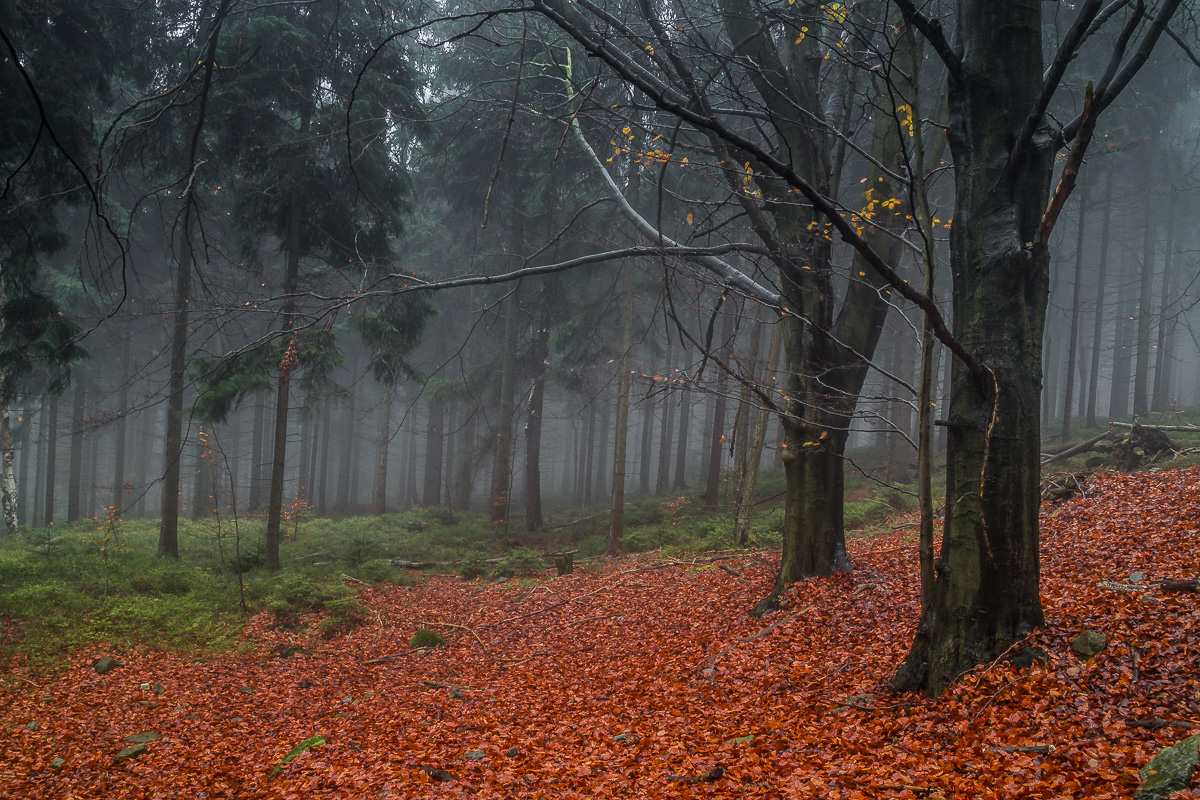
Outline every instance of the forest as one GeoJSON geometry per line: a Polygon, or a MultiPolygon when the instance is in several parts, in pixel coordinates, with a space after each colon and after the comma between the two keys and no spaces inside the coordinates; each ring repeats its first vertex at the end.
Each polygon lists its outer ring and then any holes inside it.
{"type": "Polygon", "coordinates": [[[1186,797],[1196,759],[1195,547],[1200,421],[1199,241],[1190,222],[1200,176],[1200,33],[1186,0],[857,0],[494,0],[395,2],[376,0],[11,0],[0,7],[0,332],[0,717],[14,736],[0,751],[0,790],[31,797],[383,795],[957,797],[1186,797]],[[1187,757],[1186,774],[1155,788],[1158,751],[1187,757]]]}

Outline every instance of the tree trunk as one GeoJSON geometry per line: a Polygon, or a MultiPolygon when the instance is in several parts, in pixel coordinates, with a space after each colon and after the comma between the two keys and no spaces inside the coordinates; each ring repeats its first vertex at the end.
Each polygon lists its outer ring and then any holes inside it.
{"type": "MultiPolygon", "coordinates": [[[[394,386],[388,385],[383,387],[383,397],[380,403],[379,415],[379,426],[377,434],[377,451],[373,500],[373,512],[377,517],[386,513],[388,461],[389,455],[389,447],[392,436],[390,422],[393,402],[394,386]]],[[[399,500],[404,501],[403,495],[399,500]]]]}
{"type": "Polygon", "coordinates": [[[674,418],[674,376],[672,362],[672,339],[668,334],[664,364],[662,396],[661,404],[663,409],[660,430],[658,454],[658,464],[655,488],[656,496],[665,493],[670,483],[670,449],[674,418]]]}
{"type": "Polygon", "coordinates": [[[1102,347],[1102,332],[1105,319],[1104,310],[1106,296],[1105,292],[1112,204],[1113,171],[1111,167],[1107,172],[1099,258],[1096,268],[1098,281],[1094,313],[1091,360],[1086,415],[1086,427],[1095,428],[1097,421],[1097,404],[1100,358],[1102,347]]]}
{"type": "Polygon", "coordinates": [[[513,451],[513,419],[516,381],[516,354],[519,331],[518,312],[515,290],[504,301],[505,317],[504,337],[501,364],[501,383],[499,392],[495,447],[488,507],[490,520],[497,525],[507,525],[510,506],[510,492],[513,451]]]}
{"type": "Polygon", "coordinates": [[[1085,240],[1087,201],[1086,183],[1079,190],[1079,213],[1071,305],[1066,374],[1066,384],[1063,409],[1062,437],[1064,441],[1068,440],[1071,432],[1072,408],[1074,393],[1080,319],[1080,310],[1083,270],[1083,255],[1085,240]]]}
{"type": "MultiPolygon", "coordinates": [[[[300,230],[302,222],[302,199],[299,187],[292,187],[290,200],[287,254],[283,284],[284,302],[282,312],[281,340],[288,341],[288,347],[280,366],[276,396],[273,452],[271,466],[271,479],[268,496],[268,515],[264,540],[265,564],[269,571],[279,571],[280,530],[282,518],[291,372],[297,365],[296,340],[293,330],[296,310],[296,289],[298,282],[300,251],[300,230]]],[[[301,128],[307,129],[306,121],[301,128]]]]}
{"type": "Polygon", "coordinates": [[[1163,412],[1167,410],[1170,387],[1170,340],[1168,329],[1173,330],[1176,317],[1168,312],[1173,286],[1173,255],[1175,232],[1175,203],[1168,203],[1168,211],[1167,232],[1160,302],[1158,312],[1157,339],[1155,353],[1155,367],[1151,411],[1163,412]]]}
{"type": "MultiPolygon", "coordinates": [[[[1133,329],[1132,318],[1136,310],[1130,296],[1124,295],[1118,305],[1114,336],[1112,363],[1112,372],[1108,415],[1110,419],[1124,419],[1129,417],[1129,405],[1133,356],[1133,329]]],[[[1119,276],[1118,285],[1123,282],[1119,279],[1129,277],[1127,268],[1124,276],[1119,276]]]]}
{"type": "MultiPolygon", "coordinates": [[[[622,265],[621,330],[621,353],[618,364],[615,431],[609,530],[607,535],[606,552],[610,555],[619,555],[624,527],[623,516],[624,509],[628,432],[632,336],[633,331],[634,269],[632,260],[626,259],[622,265]]],[[[636,193],[636,182],[631,180],[634,195],[636,193]]],[[[637,171],[636,163],[632,168],[637,171]]]]}
{"type": "Polygon", "coordinates": [[[56,458],[57,453],[58,415],[58,395],[49,395],[45,437],[46,441],[46,456],[44,472],[44,513],[42,523],[46,526],[51,525],[55,519],[56,458]]]}
{"type": "Polygon", "coordinates": [[[1048,294],[1049,259],[1040,230],[1054,162],[1053,149],[1024,140],[1018,164],[1009,161],[1042,84],[1041,9],[1035,0],[1004,3],[960,3],[956,22],[962,66],[951,76],[949,135],[955,166],[956,204],[951,238],[951,270],[953,277],[953,329],[959,341],[982,367],[974,372],[958,359],[953,363],[947,469],[946,519],[930,602],[923,608],[913,646],[893,685],[937,695],[963,671],[998,658],[1011,644],[1045,622],[1039,592],[1039,402],[1042,338],[1048,294]]]}
{"type": "Polygon", "coordinates": [[[352,466],[354,462],[353,453],[353,445],[355,434],[355,423],[357,394],[352,394],[349,399],[348,406],[344,415],[344,427],[342,431],[341,449],[339,457],[338,481],[336,492],[336,507],[343,512],[348,511],[352,505],[350,490],[352,466]]]}
{"type": "Polygon", "coordinates": [[[254,402],[254,412],[251,436],[251,461],[249,475],[248,510],[252,512],[258,510],[262,503],[262,487],[264,482],[262,478],[262,466],[264,462],[265,420],[265,404],[262,399],[255,397],[254,402]]]}
{"type": "Polygon", "coordinates": [[[442,496],[445,405],[442,401],[435,401],[429,405],[427,429],[422,504],[427,507],[439,506],[442,496]]]}
{"type": "Polygon", "coordinates": [[[582,478],[582,503],[586,506],[591,504],[593,487],[593,473],[595,449],[598,399],[594,396],[588,404],[588,416],[586,430],[586,438],[581,453],[583,457],[583,468],[580,473],[582,478]]]}
{"type": "Polygon", "coordinates": [[[674,488],[681,492],[686,490],[686,466],[688,446],[688,435],[691,419],[691,392],[689,386],[685,383],[680,386],[679,416],[679,431],[676,443],[674,488]]]}
{"type": "Polygon", "coordinates": [[[120,362],[121,366],[120,385],[117,397],[118,414],[114,429],[114,461],[111,505],[115,513],[122,513],[124,504],[127,436],[127,426],[129,411],[130,362],[129,339],[125,338],[122,345],[120,362]]]}
{"type": "Polygon", "coordinates": [[[83,475],[83,457],[86,393],[86,388],[81,376],[77,376],[73,400],[72,430],[70,443],[67,514],[67,523],[79,520],[81,509],[81,494],[83,475]]]}
{"type": "Polygon", "coordinates": [[[533,366],[534,374],[528,400],[528,408],[525,427],[526,450],[525,503],[525,527],[527,531],[539,531],[544,525],[542,506],[541,469],[543,415],[546,363],[549,353],[549,325],[544,320],[534,335],[530,362],[533,366]]]}
{"type": "Polygon", "coordinates": [[[653,471],[653,431],[655,419],[655,409],[658,404],[657,398],[651,397],[643,404],[641,411],[639,469],[639,488],[643,496],[648,496],[651,492],[651,475],[653,471]]]}
{"type": "Polygon", "coordinates": [[[476,445],[476,430],[478,410],[473,408],[468,411],[468,415],[459,434],[459,450],[451,500],[454,509],[464,511],[469,510],[477,460],[476,445]]]}
{"type": "Polygon", "coordinates": [[[1152,293],[1157,233],[1157,209],[1153,201],[1152,191],[1155,185],[1155,165],[1158,147],[1157,134],[1152,134],[1145,171],[1147,179],[1145,202],[1143,253],[1140,274],[1136,329],[1136,359],[1134,371],[1133,410],[1134,415],[1145,415],[1149,410],[1149,367],[1153,356],[1150,349],[1150,330],[1153,314],[1153,300],[1152,293]]]}
{"type": "MultiPolygon", "coordinates": [[[[754,421],[746,456],[746,463],[741,484],[736,513],[735,530],[738,543],[743,546],[749,543],[749,533],[754,514],[754,507],[757,500],[757,484],[766,436],[771,414],[768,408],[762,407],[754,415],[754,421]]],[[[766,367],[763,376],[762,384],[768,388],[774,383],[773,376],[777,370],[782,347],[783,332],[782,325],[774,324],[772,330],[766,367]]]]}
{"type": "Polygon", "coordinates": [[[321,445],[319,471],[319,492],[317,504],[319,510],[322,515],[327,515],[329,508],[328,503],[329,493],[328,489],[329,479],[329,445],[331,433],[332,401],[331,397],[326,397],[322,404],[322,422],[321,445]]]}
{"type": "MultiPolygon", "coordinates": [[[[709,436],[708,461],[706,465],[706,487],[701,499],[703,509],[708,513],[714,513],[718,508],[725,440],[725,419],[727,403],[726,391],[728,380],[727,373],[715,364],[711,364],[711,368],[717,370],[716,392],[711,431],[709,436]]],[[[722,361],[728,361],[729,350],[734,331],[734,311],[728,308],[723,311],[720,346],[717,351],[722,361]]]]}
{"type": "Polygon", "coordinates": [[[0,472],[0,499],[6,535],[11,538],[18,538],[20,531],[18,493],[17,481],[14,469],[15,453],[10,421],[10,411],[6,401],[0,408],[0,472]]]}

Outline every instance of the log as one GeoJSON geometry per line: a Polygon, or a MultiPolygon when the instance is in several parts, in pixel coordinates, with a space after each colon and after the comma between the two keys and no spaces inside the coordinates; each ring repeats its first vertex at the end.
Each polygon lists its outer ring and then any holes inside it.
{"type": "Polygon", "coordinates": [[[1145,425],[1138,423],[1114,422],[1110,422],[1110,427],[1129,428],[1140,427],[1147,430],[1165,432],[1181,432],[1200,433],[1200,426],[1186,425],[1145,425]]]}
{"type": "Polygon", "coordinates": [[[1044,466],[1049,463],[1093,450],[1097,444],[1112,437],[1112,433],[1110,429],[1088,440],[1050,454],[1043,454],[1044,457],[1041,463],[1044,466]]]}
{"type": "Polygon", "coordinates": [[[1164,578],[1159,582],[1159,587],[1162,591],[1177,593],[1182,592],[1195,593],[1200,592],[1200,580],[1194,579],[1182,579],[1164,578]]]}

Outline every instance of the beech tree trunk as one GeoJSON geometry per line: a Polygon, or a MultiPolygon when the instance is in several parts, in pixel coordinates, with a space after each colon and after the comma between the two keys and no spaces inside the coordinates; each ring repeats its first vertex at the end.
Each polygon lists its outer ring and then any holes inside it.
{"type": "Polygon", "coordinates": [[[1167,232],[1160,302],[1158,308],[1157,339],[1155,353],[1155,365],[1151,406],[1151,411],[1166,412],[1170,393],[1171,337],[1167,331],[1173,331],[1175,323],[1175,314],[1170,311],[1170,299],[1173,292],[1173,256],[1175,233],[1175,205],[1172,201],[1168,208],[1167,232]]]}
{"type": "Polygon", "coordinates": [[[655,494],[662,495],[670,484],[670,449],[674,418],[674,376],[672,363],[672,339],[668,334],[664,362],[662,398],[661,403],[663,409],[660,427],[657,474],[655,485],[655,494]]]}
{"type": "Polygon", "coordinates": [[[426,442],[426,451],[422,497],[422,504],[428,508],[440,505],[443,476],[443,464],[445,405],[442,401],[435,401],[429,405],[426,442]]]}

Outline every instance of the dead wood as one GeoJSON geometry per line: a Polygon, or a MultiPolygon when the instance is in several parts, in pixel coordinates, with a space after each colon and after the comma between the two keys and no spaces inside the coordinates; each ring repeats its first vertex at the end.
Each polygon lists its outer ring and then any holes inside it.
{"type": "Polygon", "coordinates": [[[1042,466],[1075,455],[1088,452],[1095,449],[1097,444],[1114,437],[1111,429],[1085,441],[1059,450],[1043,453],[1042,466]]]}
{"type": "Polygon", "coordinates": [[[1159,587],[1162,591],[1177,593],[1181,592],[1194,593],[1200,592],[1200,580],[1194,579],[1182,579],[1164,578],[1159,582],[1159,587]]]}
{"type": "Polygon", "coordinates": [[[1039,745],[1037,746],[1009,746],[987,747],[982,748],[986,752],[1009,753],[1024,753],[1046,755],[1055,751],[1055,745],[1039,745]]]}
{"type": "Polygon", "coordinates": [[[1151,730],[1157,730],[1162,728],[1169,727],[1180,729],[1189,729],[1200,726],[1200,723],[1184,720],[1172,720],[1156,717],[1152,717],[1138,720],[1126,720],[1125,725],[1132,728],[1145,728],[1151,730]]]}

